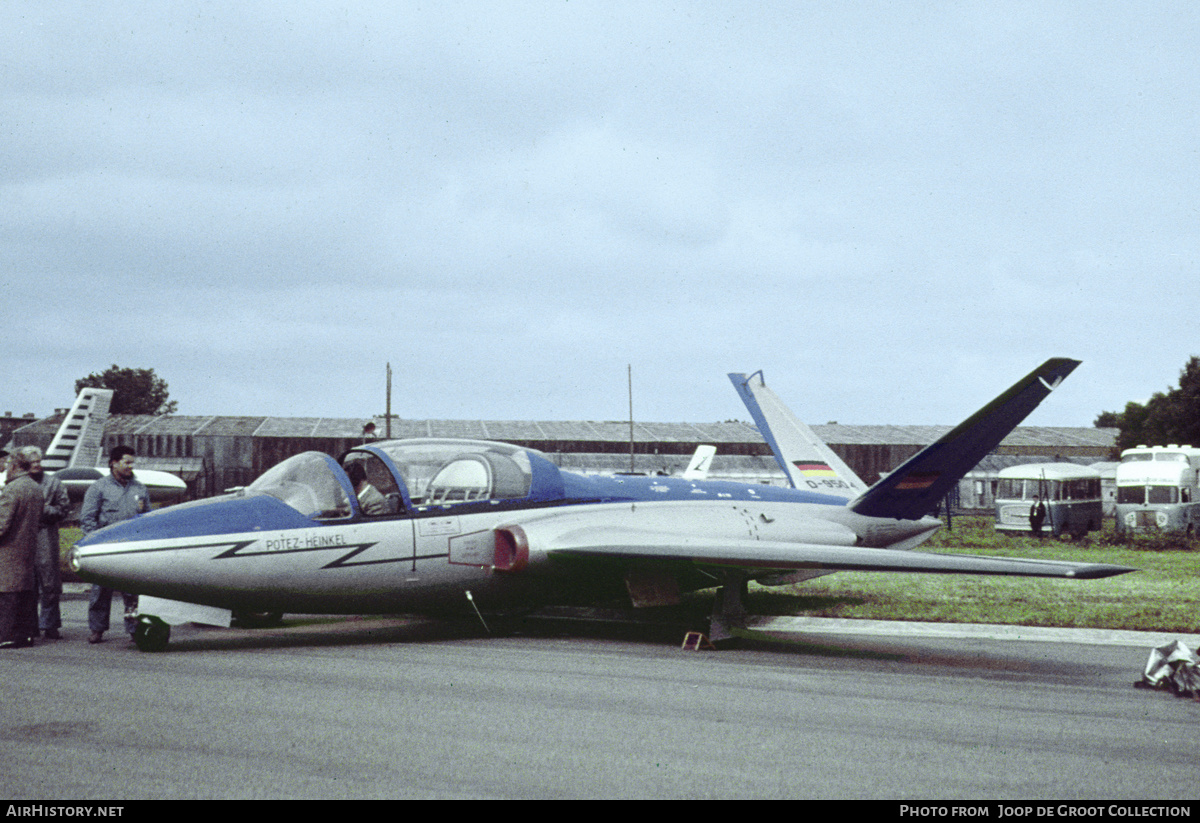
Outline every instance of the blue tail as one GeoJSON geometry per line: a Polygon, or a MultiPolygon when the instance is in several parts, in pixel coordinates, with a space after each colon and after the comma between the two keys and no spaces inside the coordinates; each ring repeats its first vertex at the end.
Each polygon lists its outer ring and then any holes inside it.
{"type": "Polygon", "coordinates": [[[1000,443],[1081,361],[1055,357],[1047,361],[938,441],[928,446],[848,504],[850,509],[865,516],[915,520],[932,511],[954,485],[1000,443]]]}

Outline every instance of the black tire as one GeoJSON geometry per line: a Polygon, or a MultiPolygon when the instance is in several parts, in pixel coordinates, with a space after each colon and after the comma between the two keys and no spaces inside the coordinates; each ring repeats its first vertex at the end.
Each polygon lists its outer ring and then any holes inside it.
{"type": "Polygon", "coordinates": [[[139,651],[151,653],[164,651],[169,644],[170,632],[170,626],[159,618],[143,614],[139,619],[133,635],[133,640],[139,651]]]}

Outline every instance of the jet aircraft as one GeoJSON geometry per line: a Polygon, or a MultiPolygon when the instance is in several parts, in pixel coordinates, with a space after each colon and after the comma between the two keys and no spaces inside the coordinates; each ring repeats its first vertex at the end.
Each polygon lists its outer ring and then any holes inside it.
{"type": "Polygon", "coordinates": [[[766,387],[761,373],[729,375],[792,485],[784,487],[663,476],[581,475],[562,470],[537,450],[497,442],[439,439],[392,440],[360,445],[338,458],[309,451],[283,461],[237,493],[168,507],[98,530],[74,547],[69,561],[80,578],[143,595],[136,644],[145,651],[166,648],[171,624],[192,621],[228,625],[233,612],[375,614],[520,613],[553,603],[588,603],[623,592],[636,607],[675,603],[682,592],[719,587],[709,633],[714,642],[732,637],[746,615],[742,599],[749,580],[776,586],[842,570],[1101,578],[1134,570],[1122,566],[914,552],[942,523],[929,514],[955,483],[984,457],[1078,365],[1078,360],[1050,359],[936,442],[869,488],[766,387]]]}

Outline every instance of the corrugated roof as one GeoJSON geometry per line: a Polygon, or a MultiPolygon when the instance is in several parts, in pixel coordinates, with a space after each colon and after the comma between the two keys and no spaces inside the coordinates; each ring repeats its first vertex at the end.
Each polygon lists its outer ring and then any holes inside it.
{"type": "MultiPolygon", "coordinates": [[[[709,479],[748,479],[752,482],[768,479],[786,482],[786,478],[772,456],[722,455],[718,454],[713,459],[709,474],[709,479]]],[[[602,453],[556,453],[550,456],[556,464],[569,471],[603,473],[618,473],[630,471],[628,454],[602,453]]],[[[636,454],[634,465],[635,471],[647,473],[662,472],[672,475],[682,474],[690,459],[690,455],[656,455],[636,454]]]]}
{"type": "MultiPolygon", "coordinates": [[[[210,416],[172,416],[144,416],[138,418],[144,421],[143,427],[152,427],[148,433],[168,435],[189,435],[194,433],[214,418],[210,416]]],[[[109,416],[105,429],[106,433],[115,432],[111,424],[126,416],[109,416]]]]}
{"type": "MultiPolygon", "coordinates": [[[[816,435],[828,444],[847,445],[875,445],[879,444],[924,446],[936,441],[952,430],[953,426],[856,426],[830,423],[811,427],[816,435]]],[[[1115,445],[1119,430],[1115,428],[1079,427],[1036,427],[1022,426],[1016,428],[1002,442],[1002,446],[1021,447],[1083,447],[1110,448],[1115,445]]]]}
{"type": "Polygon", "coordinates": [[[546,434],[536,422],[528,421],[487,421],[485,425],[489,440],[542,440],[547,439],[546,434]]]}
{"type": "Polygon", "coordinates": [[[482,421],[474,420],[446,420],[442,421],[429,421],[433,437],[480,439],[487,439],[487,432],[482,421]]]}
{"type": "Polygon", "coordinates": [[[147,427],[160,419],[152,415],[109,415],[105,422],[105,434],[134,434],[141,433],[147,427]]]}
{"type": "Polygon", "coordinates": [[[254,433],[259,436],[268,437],[314,437],[322,424],[324,418],[273,418],[264,418],[254,433]]]}
{"type": "MultiPolygon", "coordinates": [[[[254,435],[264,422],[271,418],[261,417],[214,417],[209,419],[207,423],[195,431],[194,435],[213,436],[247,436],[254,435]]],[[[148,430],[138,433],[149,434],[154,432],[148,430]]]]}
{"type": "Polygon", "coordinates": [[[68,412],[62,412],[37,421],[29,422],[13,430],[13,433],[20,432],[26,436],[42,436],[52,438],[59,429],[68,412]]]}
{"type": "Polygon", "coordinates": [[[1050,448],[1057,446],[1076,446],[1106,448],[1114,446],[1119,430],[1114,428],[1021,427],[1017,427],[1002,443],[1006,446],[1044,446],[1050,448]]]}
{"type": "Polygon", "coordinates": [[[815,434],[825,443],[844,445],[876,445],[881,444],[922,446],[934,442],[952,430],[953,426],[929,426],[847,425],[832,423],[811,426],[815,434]]]}
{"type": "Polygon", "coordinates": [[[1033,463],[1051,463],[1055,462],[1068,463],[1076,465],[1089,466],[1095,463],[1095,457],[1056,457],[1052,455],[1019,454],[988,454],[972,471],[976,473],[994,473],[1005,468],[1033,463]]]}
{"type": "MultiPolygon", "coordinates": [[[[250,416],[211,417],[193,416],[110,415],[106,423],[105,434],[158,435],[255,436],[289,438],[359,438],[365,422],[376,422],[375,437],[384,438],[386,430],[384,418],[294,418],[250,416]]],[[[432,437],[455,437],[496,440],[600,442],[628,442],[629,421],[516,421],[392,419],[391,428],[393,438],[432,437]]],[[[923,446],[938,440],[954,427],[944,426],[849,425],[832,423],[811,426],[818,437],[830,445],[900,445],[923,446]]],[[[716,423],[634,423],[635,442],[706,443],[763,443],[755,426],[739,420],[716,423]]],[[[1116,443],[1117,428],[1073,427],[1018,427],[1002,443],[1003,447],[1044,448],[1051,454],[1056,447],[1112,448],[1116,443]]],[[[62,419],[61,414],[32,423],[21,430],[54,433],[62,419]]]]}
{"type": "MultiPolygon", "coordinates": [[[[406,420],[392,420],[391,425],[391,433],[393,438],[406,438],[429,437],[434,436],[428,427],[428,421],[406,420]]],[[[384,437],[387,430],[385,425],[377,425],[376,433],[378,437],[384,437]]]]}
{"type": "Polygon", "coordinates": [[[254,434],[260,437],[305,438],[354,438],[363,436],[363,426],[372,421],[367,419],[317,418],[286,418],[272,417],[263,419],[254,434]]]}
{"type": "Polygon", "coordinates": [[[544,439],[555,440],[592,440],[605,439],[593,423],[586,421],[571,422],[561,421],[536,421],[536,425],[544,434],[544,439]]]}

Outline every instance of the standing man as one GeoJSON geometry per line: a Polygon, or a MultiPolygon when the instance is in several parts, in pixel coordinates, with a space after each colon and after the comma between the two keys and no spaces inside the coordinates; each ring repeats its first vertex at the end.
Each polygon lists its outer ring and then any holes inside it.
{"type": "MultiPolygon", "coordinates": [[[[145,486],[134,477],[135,453],[130,446],[116,446],[111,451],[109,460],[110,474],[94,482],[87,490],[80,515],[80,526],[85,535],[116,522],[130,519],[149,510],[149,494],[145,486]]],[[[93,583],[89,599],[88,619],[90,632],[88,642],[94,644],[102,641],[104,632],[108,630],[113,590],[93,583]]],[[[122,593],[125,609],[125,631],[132,636],[136,627],[137,594],[122,593]]]]}
{"type": "Polygon", "coordinates": [[[59,479],[53,474],[47,476],[42,467],[42,451],[34,446],[28,446],[18,450],[31,461],[30,477],[39,484],[44,498],[44,503],[38,536],[35,569],[36,573],[39,605],[38,627],[46,639],[60,640],[61,617],[60,602],[62,591],[59,524],[70,512],[70,501],[66,490],[59,479]]]}
{"type": "Polygon", "coordinates": [[[34,563],[43,502],[42,491],[29,476],[30,461],[18,453],[10,457],[6,484],[0,492],[0,648],[18,648],[32,645],[38,632],[34,563]]]}
{"type": "Polygon", "coordinates": [[[1038,538],[1042,538],[1042,530],[1047,512],[1045,504],[1038,495],[1035,495],[1034,500],[1029,513],[1031,528],[1033,535],[1038,538]]]}

